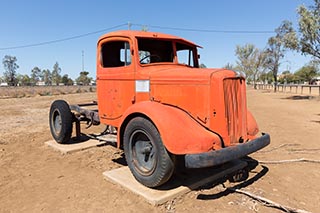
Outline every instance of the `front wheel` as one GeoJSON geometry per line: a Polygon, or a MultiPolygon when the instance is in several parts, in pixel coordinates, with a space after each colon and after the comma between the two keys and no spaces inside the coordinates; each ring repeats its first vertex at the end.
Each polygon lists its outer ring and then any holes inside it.
{"type": "Polygon", "coordinates": [[[63,100],[56,100],[51,105],[49,118],[50,130],[53,137],[58,143],[63,144],[69,142],[72,134],[72,128],[73,118],[69,105],[63,100]]]}
{"type": "Polygon", "coordinates": [[[168,181],[172,175],[174,170],[174,163],[163,144],[160,135],[158,131],[151,121],[147,119],[140,117],[136,117],[129,122],[125,130],[124,135],[124,150],[127,163],[134,177],[142,184],[148,187],[156,187],[161,185],[168,181]]]}

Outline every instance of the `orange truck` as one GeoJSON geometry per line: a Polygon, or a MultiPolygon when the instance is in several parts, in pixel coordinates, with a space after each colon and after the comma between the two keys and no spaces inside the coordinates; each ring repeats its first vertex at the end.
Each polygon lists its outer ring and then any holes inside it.
{"type": "Polygon", "coordinates": [[[70,105],[62,100],[56,100],[51,105],[49,118],[50,128],[53,138],[59,143],[68,143],[72,135],[73,124],[75,124],[77,136],[80,136],[80,122],[88,122],[89,126],[103,124],[116,130],[118,147],[124,150],[126,161],[134,177],[142,184],[149,187],[157,187],[168,181],[172,175],[175,168],[175,160],[177,156],[183,157],[186,168],[204,168],[223,164],[232,160],[244,157],[270,144],[270,135],[263,133],[258,136],[259,129],[254,118],[247,108],[245,75],[241,72],[224,69],[199,68],[199,56],[197,50],[200,46],[182,38],[161,33],[137,31],[119,31],[109,33],[99,38],[97,45],[96,71],[97,87],[97,100],[98,110],[89,110],[84,107],[90,104],[76,105],[70,105]]]}

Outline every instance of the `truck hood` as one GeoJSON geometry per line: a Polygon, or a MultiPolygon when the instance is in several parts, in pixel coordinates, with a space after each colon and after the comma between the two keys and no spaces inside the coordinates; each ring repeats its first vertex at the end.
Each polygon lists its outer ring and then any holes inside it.
{"type": "Polygon", "coordinates": [[[170,66],[160,69],[154,70],[154,68],[149,70],[148,74],[150,78],[151,83],[156,84],[183,84],[210,84],[211,78],[214,78],[234,77],[236,72],[223,69],[194,68],[183,66],[184,67],[170,66]]]}

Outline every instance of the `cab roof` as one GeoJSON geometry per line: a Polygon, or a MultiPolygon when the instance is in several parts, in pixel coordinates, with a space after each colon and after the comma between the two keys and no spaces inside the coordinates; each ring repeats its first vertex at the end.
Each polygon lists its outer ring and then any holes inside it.
{"type": "Polygon", "coordinates": [[[159,39],[178,40],[183,42],[188,43],[195,46],[202,48],[202,47],[192,42],[182,38],[173,35],[156,32],[150,32],[131,30],[119,30],[121,31],[116,31],[108,33],[103,35],[99,38],[98,43],[102,40],[109,37],[114,37],[118,36],[123,37],[127,37],[132,39],[137,38],[142,38],[159,39]]]}

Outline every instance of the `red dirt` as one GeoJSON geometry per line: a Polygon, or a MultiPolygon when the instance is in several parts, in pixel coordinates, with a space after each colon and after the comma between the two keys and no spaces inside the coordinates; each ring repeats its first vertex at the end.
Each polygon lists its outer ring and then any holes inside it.
{"type": "MultiPolygon", "coordinates": [[[[149,212],[282,212],[279,210],[264,206],[246,196],[235,193],[226,193],[221,183],[215,186],[209,185],[172,200],[163,205],[156,207],[151,206],[141,198],[126,190],[103,179],[102,172],[123,166],[116,162],[123,160],[122,151],[110,146],[105,146],[66,155],[62,155],[45,146],[44,142],[51,139],[48,123],[48,113],[51,102],[56,99],[64,99],[71,103],[78,103],[91,101],[95,99],[95,93],[78,94],[12,99],[0,99],[0,109],[1,113],[0,130],[0,212],[149,212]]],[[[250,156],[257,160],[278,160],[304,158],[320,160],[320,98],[307,99],[291,98],[292,94],[278,94],[248,89],[248,106],[256,118],[261,130],[270,133],[272,140],[271,144],[262,151],[250,156]]],[[[320,164],[314,163],[292,163],[288,164],[274,164],[258,165],[250,174],[251,179],[258,175],[257,180],[252,183],[248,182],[247,186],[242,189],[270,199],[281,204],[314,212],[319,211],[320,193],[320,164]]],[[[231,184],[225,181],[224,186],[234,186],[240,183],[231,184]]],[[[90,131],[98,132],[103,127],[98,127],[90,131]]]]}

